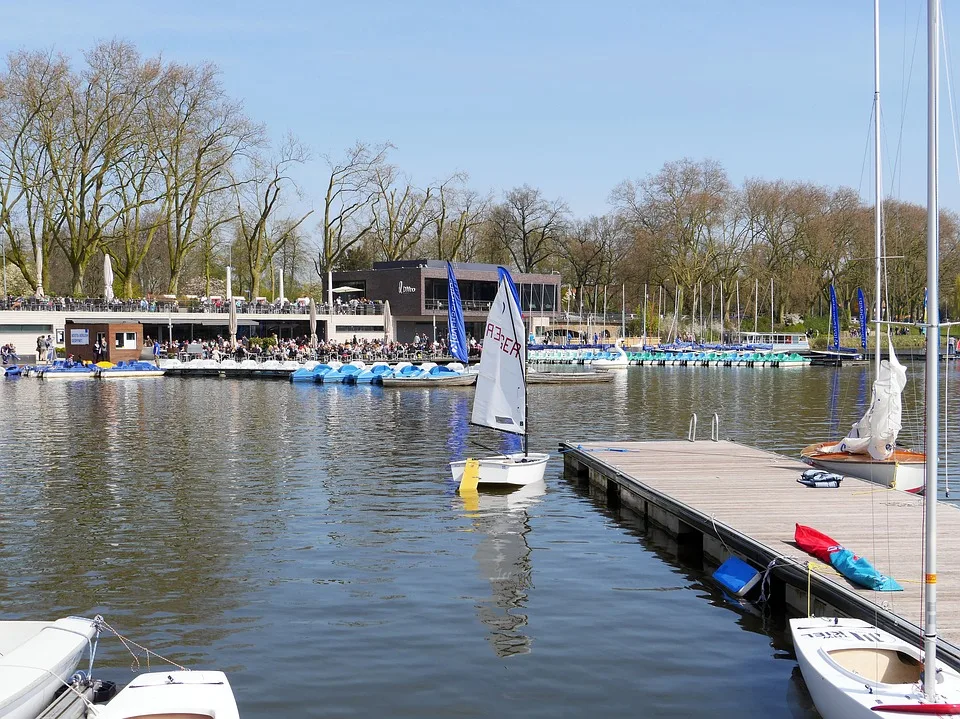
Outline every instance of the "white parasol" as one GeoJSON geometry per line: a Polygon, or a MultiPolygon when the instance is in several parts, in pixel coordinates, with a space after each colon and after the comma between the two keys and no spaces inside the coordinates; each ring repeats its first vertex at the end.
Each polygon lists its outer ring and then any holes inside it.
{"type": "Polygon", "coordinates": [[[104,254],[104,298],[107,303],[112,302],[114,298],[113,284],[114,280],[114,274],[112,268],[112,262],[109,254],[104,254]]]}
{"type": "Polygon", "coordinates": [[[318,342],[316,331],[317,325],[317,312],[315,300],[311,297],[309,301],[309,316],[310,338],[310,347],[316,349],[318,342]]]}

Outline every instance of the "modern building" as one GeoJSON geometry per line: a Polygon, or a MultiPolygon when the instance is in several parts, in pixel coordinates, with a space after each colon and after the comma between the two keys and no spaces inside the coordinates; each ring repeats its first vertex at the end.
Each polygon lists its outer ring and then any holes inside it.
{"type": "MultiPolygon", "coordinates": [[[[446,261],[437,260],[410,260],[374,263],[373,269],[333,273],[333,291],[336,297],[335,303],[349,305],[350,300],[389,301],[392,337],[401,342],[411,342],[416,335],[437,338],[447,336],[448,288],[446,261]]],[[[499,270],[496,265],[473,263],[452,263],[459,288],[467,333],[479,339],[483,337],[483,324],[497,291],[499,270]]],[[[529,333],[540,336],[550,327],[560,311],[561,279],[560,274],[534,274],[513,272],[512,276],[520,294],[522,309],[529,333]]]]}

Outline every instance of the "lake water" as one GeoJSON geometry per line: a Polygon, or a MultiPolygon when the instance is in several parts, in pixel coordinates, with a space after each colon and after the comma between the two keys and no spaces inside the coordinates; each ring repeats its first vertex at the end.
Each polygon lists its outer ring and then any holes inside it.
{"type": "MultiPolygon", "coordinates": [[[[613,512],[562,476],[562,460],[554,455],[541,496],[482,495],[479,506],[466,505],[452,486],[446,463],[498,438],[468,425],[472,388],[430,390],[308,385],[271,381],[163,378],[155,381],[45,382],[27,378],[0,382],[0,448],[0,619],[102,614],[117,631],[184,665],[228,671],[244,719],[286,716],[504,717],[656,716],[664,717],[814,716],[782,620],[727,603],[702,568],[684,564],[669,545],[627,512],[613,512]]],[[[691,411],[700,414],[700,437],[709,437],[709,416],[719,413],[723,436],[793,455],[810,441],[840,435],[867,403],[869,367],[834,369],[629,368],[610,385],[530,387],[532,448],[555,452],[559,440],[684,438],[691,411]]],[[[123,684],[131,678],[130,656],[116,639],[104,639],[98,658],[100,675],[123,684]]],[[[907,443],[917,446],[922,382],[911,382],[905,393],[907,443]]]]}

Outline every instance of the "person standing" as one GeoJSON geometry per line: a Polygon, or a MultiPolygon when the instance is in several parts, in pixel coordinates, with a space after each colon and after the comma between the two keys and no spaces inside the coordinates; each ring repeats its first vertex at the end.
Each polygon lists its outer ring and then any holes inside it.
{"type": "Polygon", "coordinates": [[[42,335],[37,337],[36,346],[36,363],[41,364],[45,362],[46,355],[44,339],[42,335]]]}
{"type": "Polygon", "coordinates": [[[48,334],[44,342],[47,357],[47,361],[49,364],[53,364],[55,359],[55,349],[53,341],[52,336],[48,334]]]}
{"type": "Polygon", "coordinates": [[[153,342],[153,355],[156,366],[161,366],[159,361],[161,352],[161,346],[158,338],[153,342]]]}

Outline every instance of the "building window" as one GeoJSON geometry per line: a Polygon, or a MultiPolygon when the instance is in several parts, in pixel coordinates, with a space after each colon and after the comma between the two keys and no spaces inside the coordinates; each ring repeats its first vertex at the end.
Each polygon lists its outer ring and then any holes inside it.
{"type": "Polygon", "coordinates": [[[383,333],[384,329],[383,325],[372,326],[364,325],[336,325],[336,332],[372,332],[383,333]]]}
{"type": "Polygon", "coordinates": [[[115,335],[115,349],[137,349],[137,334],[134,332],[117,332],[115,335]]]}

